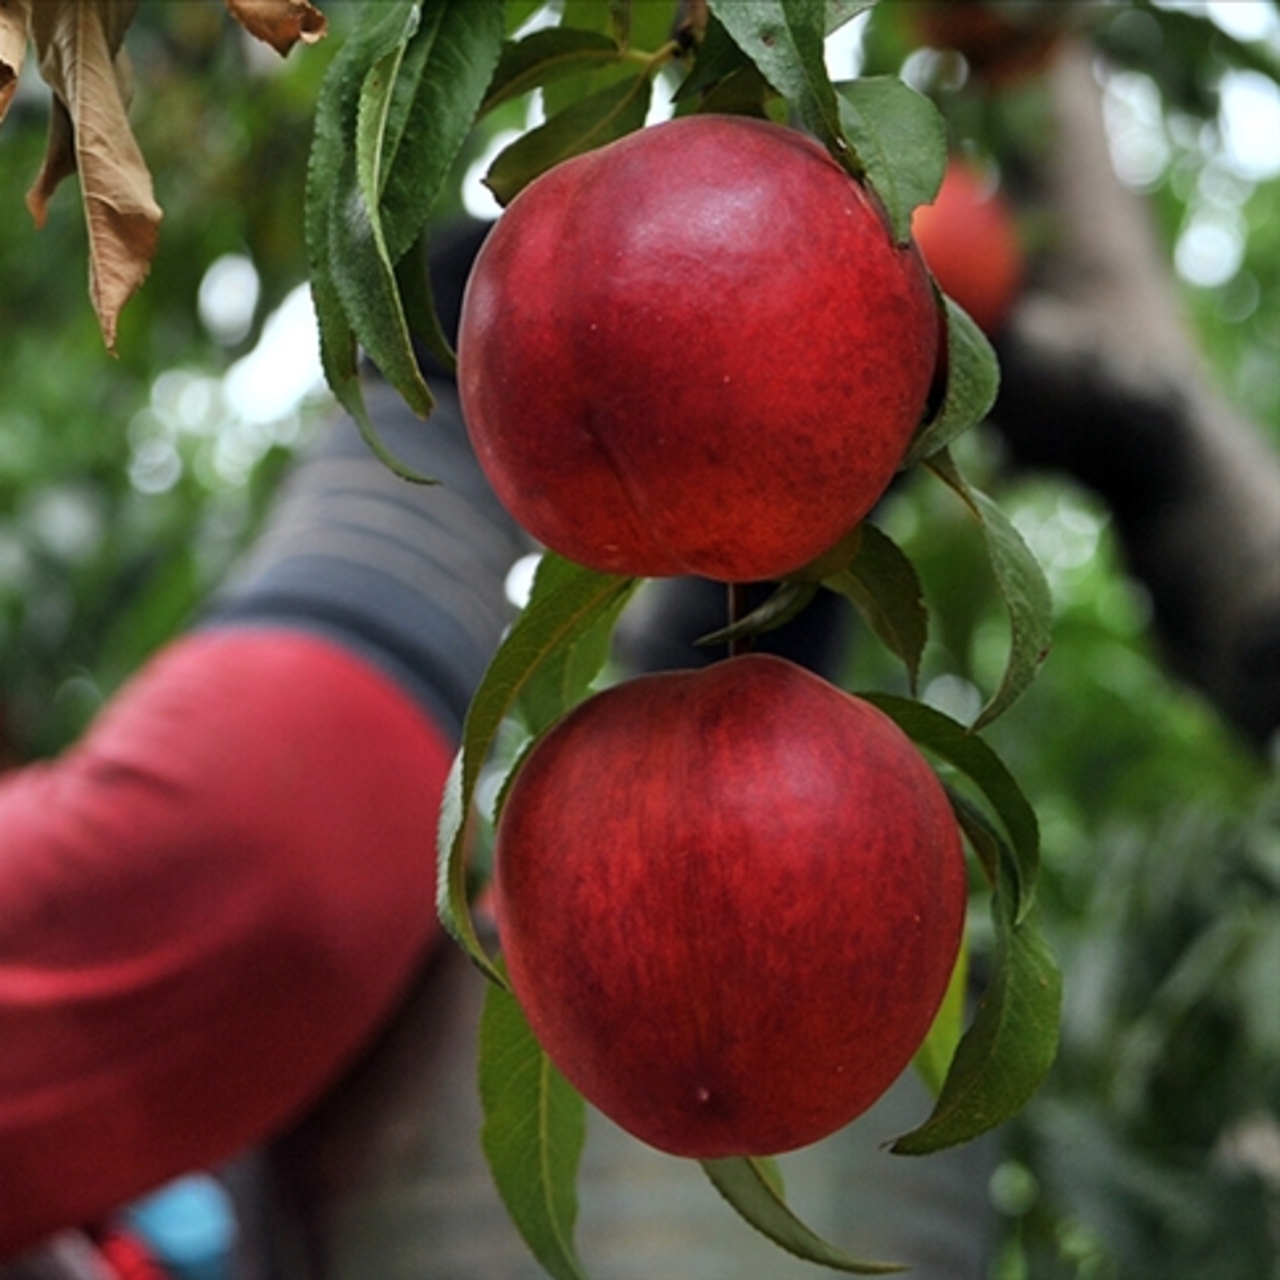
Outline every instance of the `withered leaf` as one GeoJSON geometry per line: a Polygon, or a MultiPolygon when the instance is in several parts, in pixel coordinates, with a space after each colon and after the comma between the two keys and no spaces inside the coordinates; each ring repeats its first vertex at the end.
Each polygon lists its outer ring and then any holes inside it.
{"type": "Polygon", "coordinates": [[[76,172],[76,161],[73,124],[66,107],[56,96],[51,102],[45,151],[41,168],[34,183],[26,196],[26,204],[38,229],[43,227],[47,217],[48,203],[61,181],[76,172]]]}
{"type": "Polygon", "coordinates": [[[284,57],[299,40],[305,44],[315,43],[324,37],[327,28],[326,19],[308,0],[226,0],[227,7],[240,24],[254,36],[268,44],[284,57]]]}
{"type": "Polygon", "coordinates": [[[4,120],[5,115],[15,93],[29,37],[30,23],[30,0],[0,0],[0,121],[4,120]]]}
{"type": "Polygon", "coordinates": [[[127,67],[120,46],[137,7],[137,0],[42,0],[32,9],[31,26],[42,75],[56,96],[44,166],[27,199],[37,226],[43,222],[50,196],[63,177],[78,170],[89,238],[91,298],[107,348],[114,351],[119,312],[147,276],[156,248],[161,211],[154,197],[150,175],[127,120],[127,67]]]}

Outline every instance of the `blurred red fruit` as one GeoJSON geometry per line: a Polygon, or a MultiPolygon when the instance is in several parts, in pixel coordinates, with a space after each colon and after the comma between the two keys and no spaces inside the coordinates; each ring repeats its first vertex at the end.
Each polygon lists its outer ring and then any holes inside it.
{"type": "Polygon", "coordinates": [[[1021,288],[1025,264],[1014,213],[1002,194],[967,163],[954,158],[948,165],[943,183],[935,203],[917,208],[913,220],[913,236],[941,288],[970,315],[988,336],[997,333],[1009,316],[1021,288]]]}

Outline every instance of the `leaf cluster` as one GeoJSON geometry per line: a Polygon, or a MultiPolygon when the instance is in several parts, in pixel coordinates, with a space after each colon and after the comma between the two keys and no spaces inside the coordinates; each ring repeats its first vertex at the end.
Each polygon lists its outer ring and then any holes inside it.
{"type": "Polygon", "coordinates": [[[1276,791],[1272,782],[1243,815],[1214,814],[1202,799],[1173,809],[1141,833],[1113,820],[1094,850],[1094,875],[1076,912],[1058,911],[1056,945],[1079,988],[1064,1008],[1062,1049],[1052,1083],[1010,1130],[1010,1167],[1026,1179],[1024,1196],[1004,1209],[1017,1228],[1004,1250],[1038,1275],[1082,1275],[1081,1239],[1096,1270],[1122,1275],[1247,1277],[1267,1273],[1274,1262],[1274,1186],[1266,1153],[1275,1141],[1274,1109],[1279,1092],[1276,971],[1280,958],[1280,888],[1276,791]]]}
{"type": "MultiPolygon", "coordinates": [[[[91,298],[107,348],[115,351],[120,312],[148,274],[156,252],[162,212],[154,194],[151,174],[130,127],[131,67],[123,49],[125,36],[136,15],[139,0],[14,0],[0,7],[0,123],[16,94],[28,47],[33,45],[41,75],[53,93],[45,158],[26,199],[37,228],[44,224],[53,193],[67,177],[78,173],[89,241],[91,298]]],[[[305,0],[226,0],[228,9],[246,30],[284,55],[299,41],[313,42],[325,34],[325,18],[305,0]]]]}

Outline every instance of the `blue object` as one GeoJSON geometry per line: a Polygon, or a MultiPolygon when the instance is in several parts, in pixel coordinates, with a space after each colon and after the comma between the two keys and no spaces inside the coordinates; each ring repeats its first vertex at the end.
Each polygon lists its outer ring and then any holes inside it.
{"type": "Polygon", "coordinates": [[[215,1178],[200,1173],[178,1178],[130,1206],[124,1213],[124,1220],[144,1242],[157,1260],[178,1280],[231,1280],[233,1259],[238,1236],[234,1207],[228,1192],[215,1178]]]}

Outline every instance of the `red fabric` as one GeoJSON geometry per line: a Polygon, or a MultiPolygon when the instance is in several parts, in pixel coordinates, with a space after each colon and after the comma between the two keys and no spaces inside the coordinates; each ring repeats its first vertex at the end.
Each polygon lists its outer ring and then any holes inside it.
{"type": "Polygon", "coordinates": [[[383,1021],[437,932],[433,907],[435,813],[452,749],[390,680],[329,642],[284,631],[217,631],[184,638],[162,654],[111,704],[79,745],[58,761],[0,778],[0,1258],[61,1226],[90,1221],[172,1176],[222,1160],[278,1128],[329,1084],[383,1021]]]}
{"type": "Polygon", "coordinates": [[[169,1274],[154,1258],[141,1241],[131,1235],[110,1230],[95,1241],[103,1263],[109,1268],[114,1280],[170,1280],[169,1274]]]}

